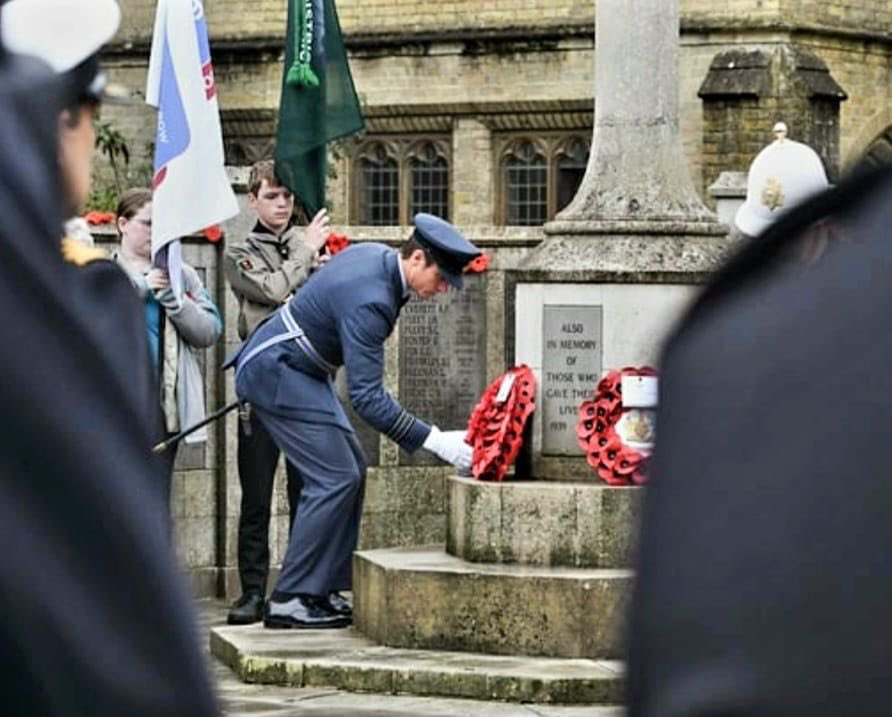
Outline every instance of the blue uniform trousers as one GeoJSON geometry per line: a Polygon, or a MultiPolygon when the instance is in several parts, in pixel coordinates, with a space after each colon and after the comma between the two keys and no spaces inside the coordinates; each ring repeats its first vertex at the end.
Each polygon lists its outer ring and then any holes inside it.
{"type": "Polygon", "coordinates": [[[274,591],[293,595],[298,593],[325,596],[331,591],[348,590],[352,588],[352,554],[357,545],[367,465],[362,450],[354,432],[328,423],[317,423],[270,413],[255,406],[254,411],[279,448],[298,469],[303,479],[303,485],[285,559],[274,591]]]}

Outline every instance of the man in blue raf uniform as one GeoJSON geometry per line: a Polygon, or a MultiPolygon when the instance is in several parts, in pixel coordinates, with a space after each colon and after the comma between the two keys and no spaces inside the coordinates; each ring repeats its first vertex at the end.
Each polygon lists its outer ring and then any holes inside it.
{"type": "Polygon", "coordinates": [[[398,252],[378,243],[355,245],[335,257],[308,280],[299,293],[251,336],[237,356],[236,387],[238,396],[249,403],[278,446],[299,469],[305,483],[280,576],[268,608],[264,624],[269,628],[342,627],[352,622],[352,608],[339,592],[352,587],[351,557],[357,542],[366,465],[358,440],[336,396],[332,379],[338,366],[345,366],[350,401],[360,417],[411,453],[422,447],[462,470],[470,467],[471,447],[464,442],[464,431],[441,431],[404,410],[383,388],[384,343],[394,329],[401,307],[413,292],[423,299],[462,285],[462,269],[481,253],[448,222],[426,213],[415,217],[415,231],[398,252]]]}

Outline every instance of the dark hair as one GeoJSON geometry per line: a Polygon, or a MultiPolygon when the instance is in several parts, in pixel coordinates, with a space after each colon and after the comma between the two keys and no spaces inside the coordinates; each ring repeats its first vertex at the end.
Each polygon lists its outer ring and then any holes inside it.
{"type": "Polygon", "coordinates": [[[275,173],[275,165],[273,160],[269,159],[265,159],[256,162],[252,165],[249,176],[247,187],[248,192],[256,197],[260,189],[263,180],[266,180],[268,185],[272,187],[279,187],[280,183],[275,173]]]}
{"type": "Polygon", "coordinates": [[[399,249],[400,254],[403,259],[408,259],[415,250],[420,250],[424,253],[425,261],[425,266],[428,266],[435,261],[427,248],[421,245],[416,236],[414,231],[411,236],[402,243],[399,249]]]}
{"type": "MultiPolygon", "coordinates": [[[[129,189],[123,193],[120,198],[115,213],[117,219],[122,217],[128,220],[132,219],[140,210],[143,206],[152,201],[152,192],[150,188],[138,187],[129,189]]],[[[120,229],[118,232],[120,239],[120,229]]]]}

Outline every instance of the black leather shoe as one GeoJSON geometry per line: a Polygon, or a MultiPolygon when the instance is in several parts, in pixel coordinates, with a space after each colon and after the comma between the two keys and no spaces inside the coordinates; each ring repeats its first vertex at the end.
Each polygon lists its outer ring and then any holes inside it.
{"type": "Polygon", "coordinates": [[[263,618],[264,608],[264,598],[260,595],[253,593],[246,593],[239,598],[232,606],[228,612],[227,621],[231,625],[242,625],[251,624],[259,621],[263,618]]]}
{"type": "Polygon", "coordinates": [[[272,629],[329,629],[346,627],[352,623],[352,618],[336,614],[329,609],[325,599],[306,596],[298,596],[286,602],[279,602],[269,601],[264,619],[264,627],[272,629]]]}
{"type": "Polygon", "coordinates": [[[341,592],[333,591],[328,594],[328,605],[335,614],[352,617],[353,612],[351,602],[340,593],[341,592]]]}

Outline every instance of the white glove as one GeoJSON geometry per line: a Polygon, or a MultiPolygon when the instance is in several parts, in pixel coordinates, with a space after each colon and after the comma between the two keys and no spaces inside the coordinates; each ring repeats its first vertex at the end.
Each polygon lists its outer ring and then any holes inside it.
{"type": "Polygon", "coordinates": [[[423,448],[433,453],[446,462],[451,464],[461,471],[467,471],[471,468],[473,450],[471,446],[465,442],[466,432],[462,430],[446,431],[444,432],[433,426],[429,435],[423,444],[423,448]]]}

